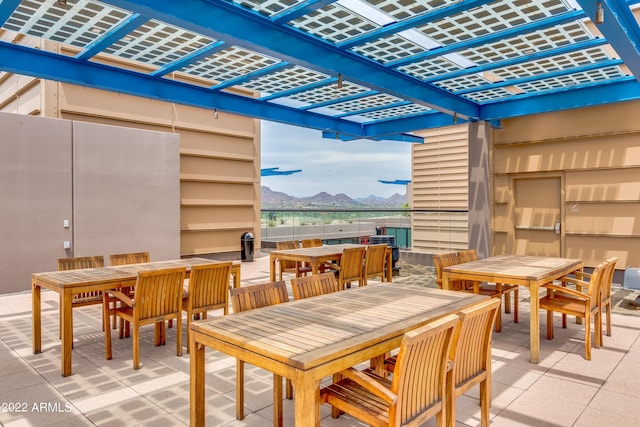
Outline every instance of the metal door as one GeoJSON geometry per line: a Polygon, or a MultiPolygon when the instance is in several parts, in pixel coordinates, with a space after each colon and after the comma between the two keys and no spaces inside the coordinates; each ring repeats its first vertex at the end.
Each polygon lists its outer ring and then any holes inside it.
{"type": "Polygon", "coordinates": [[[514,241],[515,255],[561,256],[561,176],[553,177],[513,179],[514,209],[513,215],[514,233],[514,241]]]}

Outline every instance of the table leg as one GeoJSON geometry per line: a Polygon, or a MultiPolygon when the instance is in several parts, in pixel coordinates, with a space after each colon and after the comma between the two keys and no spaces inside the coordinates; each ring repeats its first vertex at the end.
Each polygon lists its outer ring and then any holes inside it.
{"type": "Polygon", "coordinates": [[[33,353],[36,354],[40,353],[42,348],[41,343],[41,287],[32,282],[32,331],[33,353]]]}
{"type": "Polygon", "coordinates": [[[319,270],[319,263],[317,262],[313,262],[311,263],[312,269],[312,275],[317,275],[319,270]]]}
{"type": "Polygon", "coordinates": [[[191,332],[189,345],[190,347],[190,424],[192,427],[205,425],[205,346],[196,341],[196,333],[191,332]]]}
{"type": "Polygon", "coordinates": [[[283,377],[279,375],[273,374],[273,407],[274,427],[283,427],[283,398],[282,385],[283,377]]]}
{"type": "Polygon", "coordinates": [[[530,363],[539,363],[539,347],[540,343],[539,336],[539,295],[538,297],[539,289],[538,284],[532,284],[529,286],[530,294],[530,363]]]}
{"type": "Polygon", "coordinates": [[[293,381],[296,394],[294,401],[295,415],[295,420],[294,425],[297,427],[315,427],[320,425],[319,396],[319,391],[320,379],[315,379],[312,372],[302,373],[304,372],[298,372],[293,381]]]}
{"type": "Polygon", "coordinates": [[[240,288],[241,286],[241,279],[240,275],[241,270],[239,265],[238,267],[233,270],[233,287],[236,288],[240,288]]]}
{"type": "Polygon", "coordinates": [[[443,290],[449,290],[449,278],[447,273],[443,271],[442,276],[442,283],[441,285],[443,290]]]}
{"type": "Polygon", "coordinates": [[[270,280],[271,282],[275,282],[276,278],[276,257],[271,252],[270,257],[270,280]]]}
{"type": "Polygon", "coordinates": [[[63,294],[63,298],[61,299],[62,305],[60,308],[62,312],[62,341],[61,345],[62,349],[62,376],[70,376],[72,372],[72,356],[73,334],[72,300],[72,295],[70,291],[65,290],[63,294]]]}
{"type": "Polygon", "coordinates": [[[388,282],[392,282],[392,277],[393,273],[392,268],[392,250],[388,249],[386,254],[387,272],[387,280],[388,282]]]}

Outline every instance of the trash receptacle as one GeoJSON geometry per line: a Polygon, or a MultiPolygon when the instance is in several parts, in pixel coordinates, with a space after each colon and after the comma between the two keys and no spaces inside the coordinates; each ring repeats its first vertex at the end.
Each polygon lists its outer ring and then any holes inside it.
{"type": "Polygon", "coordinates": [[[249,232],[246,232],[241,235],[241,261],[253,261],[254,253],[254,239],[253,234],[249,232]]]}

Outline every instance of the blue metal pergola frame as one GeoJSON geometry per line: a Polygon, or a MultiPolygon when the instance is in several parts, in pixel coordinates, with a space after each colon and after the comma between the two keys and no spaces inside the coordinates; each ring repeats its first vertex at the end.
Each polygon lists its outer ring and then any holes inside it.
{"type": "Polygon", "coordinates": [[[25,44],[0,41],[0,71],[31,76],[242,115],[321,130],[326,138],[387,140],[421,142],[415,131],[473,121],[486,121],[498,127],[501,119],[640,99],[640,28],[634,14],[635,0],[553,0],[522,5],[511,0],[446,0],[442,2],[419,1],[313,0],[183,0],[176,2],[149,0],[68,0],[63,6],[56,0],[1,0],[0,5],[0,35],[22,34],[58,42],[67,49],[59,54],[25,44]],[[545,47],[504,50],[500,45],[527,45],[529,36],[543,39],[553,33],[545,47]],[[170,37],[159,41],[152,31],[162,25],[186,40],[181,47],[170,37]],[[133,40],[150,51],[137,57],[124,47],[133,40]],[[134,71],[108,58],[131,61],[145,71],[134,71]],[[41,23],[40,18],[65,31],[67,39],[41,23]],[[594,26],[597,5],[602,5],[604,21],[594,26]],[[92,18],[96,27],[77,28],[92,18]],[[192,79],[168,78],[176,73],[192,79]],[[109,13],[108,20],[100,21],[102,13],[109,13]]]}

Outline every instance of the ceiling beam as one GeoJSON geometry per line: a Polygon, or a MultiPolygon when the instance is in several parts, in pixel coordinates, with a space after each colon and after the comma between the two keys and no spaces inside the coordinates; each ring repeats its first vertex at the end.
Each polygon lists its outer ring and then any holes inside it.
{"type": "Polygon", "coordinates": [[[104,0],[104,2],[142,15],[150,17],[252,50],[329,75],[342,74],[345,79],[382,92],[388,93],[415,103],[451,113],[456,112],[467,117],[477,117],[478,105],[465,99],[459,98],[446,91],[394,70],[388,68],[371,60],[342,49],[292,28],[278,25],[266,18],[233,3],[217,0],[182,0],[178,2],[159,2],[155,0],[104,0]]]}
{"type": "MultiPolygon", "coordinates": [[[[640,28],[626,0],[602,0],[602,4],[604,12],[604,19],[601,24],[597,24],[597,28],[609,42],[613,48],[639,82],[640,80],[640,28]]],[[[576,0],[594,23],[595,22],[596,6],[597,2],[592,0],[576,0]]]]}
{"type": "Polygon", "coordinates": [[[481,107],[481,115],[487,119],[504,119],[533,114],[545,113],[607,104],[617,102],[631,101],[640,99],[640,84],[630,77],[613,83],[600,82],[596,85],[590,85],[576,90],[561,90],[555,89],[544,94],[531,97],[522,97],[514,96],[511,100],[493,103],[481,107]]]}
{"type": "Polygon", "coordinates": [[[211,109],[216,108],[221,111],[289,124],[317,129],[364,136],[364,127],[360,124],[345,120],[337,119],[272,103],[266,103],[252,98],[187,84],[172,80],[108,66],[103,64],[79,60],[72,57],[0,41],[0,70],[46,79],[169,102],[211,109]]]}

